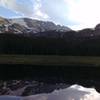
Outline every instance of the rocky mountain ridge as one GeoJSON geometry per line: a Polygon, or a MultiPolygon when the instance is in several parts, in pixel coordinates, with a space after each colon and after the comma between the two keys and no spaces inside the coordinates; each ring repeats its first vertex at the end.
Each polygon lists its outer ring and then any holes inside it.
{"type": "Polygon", "coordinates": [[[75,31],[74,31],[69,28],[65,26],[57,25],[52,22],[47,21],[46,23],[46,21],[42,21],[33,19],[25,18],[18,18],[8,19],[1,17],[0,18],[0,33],[7,33],[22,34],[28,36],[37,36],[42,37],[40,36],[44,37],[48,37],[52,38],[51,37],[55,38],[59,37],[62,38],[66,38],[70,39],[67,37],[74,38],[83,38],[90,37],[88,38],[95,37],[96,37],[100,35],[100,24],[98,24],[93,28],[86,28],[81,30],[75,31]]]}
{"type": "Polygon", "coordinates": [[[67,27],[59,25],[57,25],[52,22],[46,21],[48,22],[44,21],[41,21],[33,19],[25,18],[20,18],[6,19],[2,17],[0,17],[0,33],[10,32],[14,33],[18,33],[16,34],[21,33],[28,33],[26,34],[31,33],[32,34],[41,32],[50,31],[65,32],[72,30],[71,29],[67,27]]]}

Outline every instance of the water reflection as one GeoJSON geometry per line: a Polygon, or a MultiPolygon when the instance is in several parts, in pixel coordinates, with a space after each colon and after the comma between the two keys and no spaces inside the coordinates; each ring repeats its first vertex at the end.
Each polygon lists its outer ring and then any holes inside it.
{"type": "Polygon", "coordinates": [[[100,94],[93,88],[86,88],[79,85],[73,85],[65,89],[55,90],[51,93],[45,94],[41,94],[33,95],[25,97],[16,97],[12,96],[14,97],[10,96],[0,96],[0,100],[100,100],[100,94]]]}
{"type": "Polygon", "coordinates": [[[42,94],[34,96],[30,96],[23,99],[25,100],[100,100],[100,94],[96,92],[96,90],[92,88],[85,88],[81,86],[77,85],[74,85],[70,87],[69,88],[60,90],[58,91],[56,90],[50,94],[42,94]]]}

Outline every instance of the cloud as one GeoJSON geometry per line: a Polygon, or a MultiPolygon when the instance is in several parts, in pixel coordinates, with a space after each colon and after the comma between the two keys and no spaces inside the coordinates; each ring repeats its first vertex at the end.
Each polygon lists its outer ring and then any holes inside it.
{"type": "Polygon", "coordinates": [[[33,1],[34,3],[34,9],[33,18],[35,18],[45,20],[49,20],[49,18],[48,14],[47,14],[43,11],[42,10],[42,5],[41,0],[37,0],[33,1]]]}
{"type": "Polygon", "coordinates": [[[58,0],[0,0],[0,6],[4,7],[13,11],[14,12],[23,16],[25,16],[37,19],[43,20],[47,20],[52,21],[58,24],[65,25],[71,27],[72,29],[76,29],[89,28],[93,27],[100,22],[100,15],[99,11],[100,7],[100,0],[59,0],[59,3],[58,0]]]}
{"type": "Polygon", "coordinates": [[[65,0],[66,2],[67,5],[68,3],[68,7],[69,13],[68,14],[69,20],[70,20],[77,23],[77,24],[73,26],[73,27],[78,29],[88,27],[93,27],[100,22],[100,15],[99,11],[100,7],[100,0],[65,0]]]}
{"type": "Polygon", "coordinates": [[[23,1],[23,2],[17,2],[17,0],[0,0],[0,6],[2,6],[8,9],[15,11],[16,13],[20,13],[26,16],[28,15],[28,16],[31,16],[33,12],[33,8],[32,8],[32,5],[29,6],[29,5],[28,5],[29,3],[26,1],[25,0],[20,0],[23,1]],[[23,2],[25,3],[23,4],[23,2]],[[24,1],[25,1],[25,2],[24,1]],[[27,3],[26,2],[27,2],[27,3]]]}
{"type": "Polygon", "coordinates": [[[23,15],[24,16],[35,18],[40,19],[48,19],[49,17],[47,14],[42,11],[41,10],[42,5],[41,4],[41,0],[8,0],[10,1],[6,0],[0,0],[0,6],[2,6],[8,9],[15,11],[17,13],[19,13],[23,15]]]}
{"type": "Polygon", "coordinates": [[[19,14],[22,14],[22,16],[25,16],[33,18],[42,20],[46,20],[47,22],[47,20],[52,21],[58,24],[65,25],[67,26],[70,22],[68,22],[67,17],[68,17],[67,14],[67,10],[68,8],[64,0],[59,0],[59,3],[58,0],[8,0],[10,1],[6,0],[0,0],[0,5],[15,12],[19,14]]]}
{"type": "Polygon", "coordinates": [[[57,23],[64,25],[67,25],[68,21],[67,23],[68,19],[67,21],[67,6],[64,0],[59,0],[59,3],[58,0],[42,0],[41,5],[41,11],[46,13],[47,15],[48,13],[49,19],[49,20],[54,22],[57,23]]]}

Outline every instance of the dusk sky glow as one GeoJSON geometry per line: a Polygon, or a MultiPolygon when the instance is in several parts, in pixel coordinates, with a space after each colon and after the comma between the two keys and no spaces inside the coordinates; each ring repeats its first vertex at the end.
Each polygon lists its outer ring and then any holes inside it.
{"type": "Polygon", "coordinates": [[[100,0],[0,0],[0,15],[4,17],[10,17],[8,18],[17,17],[31,17],[31,18],[43,20],[48,21],[52,21],[58,24],[64,25],[69,27],[73,29],[78,29],[87,28],[85,27],[91,28],[95,26],[96,24],[100,23],[100,15],[99,11],[100,7],[100,0]]]}

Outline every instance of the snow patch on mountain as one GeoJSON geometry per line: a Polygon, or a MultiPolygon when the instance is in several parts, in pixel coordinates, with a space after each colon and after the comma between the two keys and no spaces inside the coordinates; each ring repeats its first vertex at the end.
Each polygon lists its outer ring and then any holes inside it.
{"type": "Polygon", "coordinates": [[[25,21],[23,20],[25,19],[19,18],[15,18],[17,19],[12,19],[8,21],[13,24],[16,23],[20,25],[22,25],[26,27],[28,27],[25,21]]]}
{"type": "Polygon", "coordinates": [[[0,17],[0,33],[6,32],[19,33],[28,33],[26,34],[31,33],[32,34],[42,32],[50,31],[65,32],[72,30],[71,29],[65,26],[63,26],[57,25],[52,22],[46,21],[42,21],[33,19],[25,18],[18,18],[6,19],[2,17],[0,17]]]}

